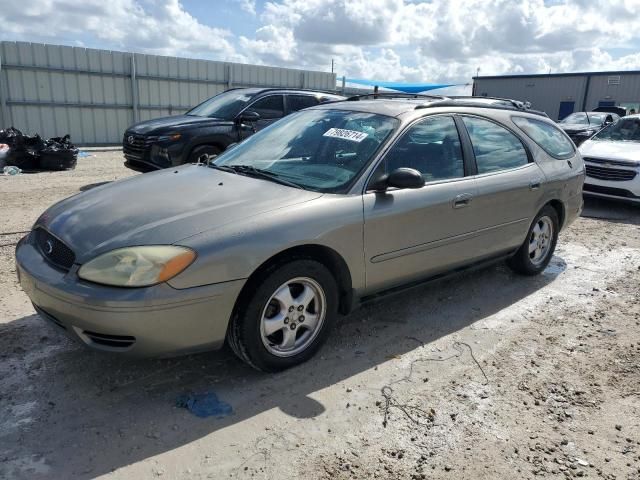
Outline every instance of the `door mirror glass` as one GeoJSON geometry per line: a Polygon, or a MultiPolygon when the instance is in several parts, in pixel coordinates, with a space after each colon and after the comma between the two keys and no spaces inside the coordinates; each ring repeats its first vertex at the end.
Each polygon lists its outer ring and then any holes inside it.
{"type": "Polygon", "coordinates": [[[240,115],[239,120],[242,122],[250,123],[257,122],[261,117],[259,113],[255,111],[251,110],[246,110],[240,115]]]}

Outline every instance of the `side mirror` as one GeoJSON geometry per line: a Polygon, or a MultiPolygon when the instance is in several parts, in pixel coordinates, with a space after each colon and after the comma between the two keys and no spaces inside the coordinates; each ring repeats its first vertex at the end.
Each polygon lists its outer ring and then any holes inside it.
{"type": "Polygon", "coordinates": [[[244,122],[249,123],[257,122],[261,117],[259,113],[251,110],[247,110],[242,113],[239,117],[240,122],[244,122]]]}
{"type": "Polygon", "coordinates": [[[401,189],[415,189],[422,188],[425,183],[421,173],[415,169],[402,167],[392,171],[390,174],[385,174],[372,184],[370,186],[370,190],[379,191],[384,191],[389,187],[401,189]]]}
{"type": "Polygon", "coordinates": [[[613,123],[613,117],[611,115],[607,115],[606,119],[605,120],[604,125],[608,125],[612,123],[613,123]]]}

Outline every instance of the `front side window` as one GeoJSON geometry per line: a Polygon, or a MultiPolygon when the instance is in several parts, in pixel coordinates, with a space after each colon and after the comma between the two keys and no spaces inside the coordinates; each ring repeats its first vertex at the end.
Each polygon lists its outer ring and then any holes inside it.
{"type": "Polygon", "coordinates": [[[565,159],[574,155],[574,148],[572,142],[556,127],[550,123],[525,117],[513,117],[512,120],[520,129],[550,155],[559,159],[565,159]]]}
{"type": "Polygon", "coordinates": [[[270,119],[277,119],[284,116],[284,112],[283,95],[272,95],[258,100],[249,107],[248,110],[254,111],[260,114],[261,119],[269,120],[270,119]]]}
{"type": "Polygon", "coordinates": [[[452,117],[444,116],[434,116],[426,118],[411,126],[400,138],[385,156],[375,173],[374,178],[402,167],[412,168],[419,171],[426,182],[464,177],[464,164],[460,140],[456,126],[452,117]]]}
{"type": "Polygon", "coordinates": [[[216,157],[213,167],[241,170],[241,174],[249,174],[249,168],[268,174],[306,189],[324,192],[342,192],[355,180],[380,147],[397,127],[399,121],[394,118],[376,114],[341,110],[311,109],[292,114],[250,137],[234,148],[216,157]]]}
{"type": "Polygon", "coordinates": [[[566,117],[558,123],[567,124],[589,125],[589,120],[585,112],[577,112],[579,113],[574,113],[566,117]]]}
{"type": "Polygon", "coordinates": [[[619,141],[640,142],[640,118],[635,118],[623,118],[605,128],[595,135],[591,140],[598,141],[619,141]]]}
{"type": "Polygon", "coordinates": [[[515,135],[505,128],[491,121],[474,117],[462,117],[471,140],[479,174],[488,173],[522,166],[528,163],[527,153],[521,141],[515,135]]]}
{"type": "Polygon", "coordinates": [[[289,95],[287,99],[289,112],[293,112],[298,111],[313,106],[318,105],[319,101],[316,97],[309,95],[289,95]]]}

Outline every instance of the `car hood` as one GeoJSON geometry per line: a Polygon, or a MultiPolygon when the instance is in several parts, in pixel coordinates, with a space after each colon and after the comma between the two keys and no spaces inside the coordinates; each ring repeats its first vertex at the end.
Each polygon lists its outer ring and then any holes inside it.
{"type": "Polygon", "coordinates": [[[640,164],[640,142],[622,141],[588,140],[579,147],[579,151],[583,157],[591,157],[615,160],[620,160],[631,161],[640,164]]]}
{"type": "Polygon", "coordinates": [[[162,117],[133,124],[127,129],[127,133],[145,134],[154,133],[161,131],[166,131],[186,126],[211,125],[209,124],[225,123],[229,121],[220,118],[204,117],[192,115],[177,115],[175,116],[162,117]]]}
{"type": "Polygon", "coordinates": [[[173,169],[168,169],[136,176],[92,189],[59,202],[46,211],[38,220],[35,226],[42,226],[68,245],[75,252],[77,263],[81,264],[100,254],[113,249],[132,245],[171,244],[205,231],[217,228],[232,222],[245,221],[249,218],[320,197],[322,194],[277,184],[267,180],[257,179],[200,166],[189,165],[173,169]]]}

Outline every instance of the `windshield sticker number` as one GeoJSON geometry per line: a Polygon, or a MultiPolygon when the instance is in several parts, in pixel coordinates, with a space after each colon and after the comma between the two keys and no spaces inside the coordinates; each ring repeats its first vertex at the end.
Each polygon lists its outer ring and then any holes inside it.
{"type": "Polygon", "coordinates": [[[369,134],[357,131],[336,128],[332,128],[323,134],[324,137],[330,137],[343,139],[356,142],[358,143],[364,140],[369,134]]]}

